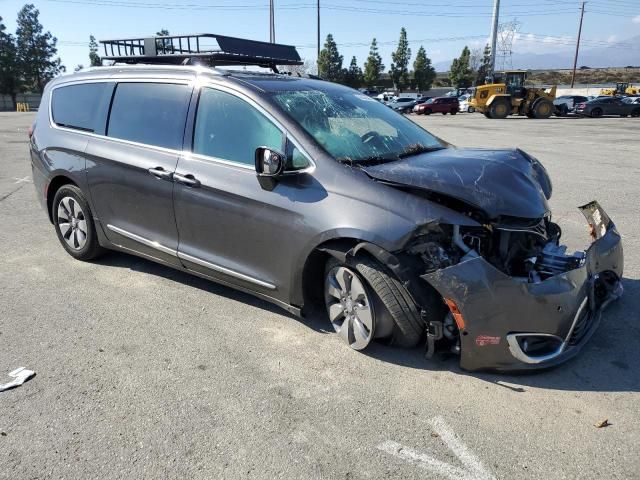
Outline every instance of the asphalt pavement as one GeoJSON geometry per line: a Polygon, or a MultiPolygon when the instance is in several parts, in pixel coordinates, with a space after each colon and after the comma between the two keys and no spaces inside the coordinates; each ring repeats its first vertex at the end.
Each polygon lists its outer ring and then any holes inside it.
{"type": "Polygon", "coordinates": [[[0,479],[224,478],[367,479],[631,479],[640,477],[640,223],[638,211],[640,188],[640,118],[577,119],[573,118],[489,120],[478,114],[411,117],[437,135],[458,146],[519,147],[536,156],[548,168],[554,184],[553,211],[572,247],[582,249],[589,243],[585,220],[575,207],[597,198],[622,232],[625,252],[624,297],[605,312],[601,326],[579,357],[555,370],[524,376],[464,373],[454,358],[426,361],[420,349],[403,350],[376,344],[361,354],[344,346],[322,314],[303,321],[253,297],[129,255],[114,252],[93,263],[76,262],[60,247],[53,228],[37,202],[31,178],[26,131],[34,114],[0,113],[0,383],[11,380],[6,374],[23,365],[38,374],[22,386],[0,394],[0,479]],[[606,419],[611,425],[599,429],[595,425],[606,419]]]}

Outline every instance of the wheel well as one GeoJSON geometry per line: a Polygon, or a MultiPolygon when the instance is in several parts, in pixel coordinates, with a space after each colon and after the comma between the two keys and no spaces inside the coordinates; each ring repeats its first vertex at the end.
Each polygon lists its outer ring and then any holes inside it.
{"type": "Polygon", "coordinates": [[[306,310],[323,302],[324,288],[323,284],[324,276],[324,271],[326,263],[331,256],[326,250],[330,250],[334,249],[345,253],[362,241],[354,238],[341,238],[331,240],[319,245],[311,252],[306,261],[303,269],[302,280],[302,290],[304,306],[306,310]]]}
{"type": "Polygon", "coordinates": [[[57,176],[52,179],[47,188],[47,210],[50,220],[53,224],[53,214],[52,210],[53,204],[53,200],[57,192],[62,186],[70,184],[76,186],[78,185],[69,178],[64,176],[57,176]]]}

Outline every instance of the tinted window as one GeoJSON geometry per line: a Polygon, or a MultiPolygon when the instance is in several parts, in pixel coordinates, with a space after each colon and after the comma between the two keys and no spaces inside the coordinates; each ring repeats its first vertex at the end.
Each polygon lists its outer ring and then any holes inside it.
{"type": "Polygon", "coordinates": [[[117,86],[109,119],[107,135],[111,137],[167,148],[174,149],[181,149],[184,131],[184,127],[189,100],[192,88],[186,85],[151,83],[121,83],[117,86]]]}
{"type": "Polygon", "coordinates": [[[86,83],[57,88],[52,93],[52,112],[53,120],[56,125],[95,133],[104,134],[108,107],[113,87],[113,83],[86,83]]]}
{"type": "Polygon", "coordinates": [[[225,92],[204,88],[201,93],[195,122],[193,149],[194,153],[245,164],[254,165],[256,147],[265,146],[282,152],[283,144],[283,134],[277,127],[255,108],[248,103],[235,96],[225,92]]]}

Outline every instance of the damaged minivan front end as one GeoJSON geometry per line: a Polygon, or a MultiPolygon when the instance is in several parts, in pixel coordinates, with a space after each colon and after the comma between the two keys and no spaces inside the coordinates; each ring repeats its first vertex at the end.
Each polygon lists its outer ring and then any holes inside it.
{"type": "Polygon", "coordinates": [[[378,181],[439,203],[463,213],[477,222],[477,226],[455,225],[438,222],[422,226],[400,252],[392,252],[402,267],[394,268],[423,310],[427,331],[427,356],[432,356],[436,350],[460,354],[460,366],[466,370],[524,371],[555,366],[576,355],[597,328],[603,308],[622,294],[623,252],[620,235],[610,218],[598,203],[594,201],[578,208],[588,221],[592,243],[586,250],[572,253],[561,243],[562,229],[552,221],[547,202],[551,195],[551,183],[541,163],[520,150],[502,151],[487,151],[447,149],[440,166],[438,156],[405,162],[394,167],[384,166],[367,169],[367,173],[378,181]],[[446,305],[441,312],[422,302],[420,290],[435,289],[446,305]]]}

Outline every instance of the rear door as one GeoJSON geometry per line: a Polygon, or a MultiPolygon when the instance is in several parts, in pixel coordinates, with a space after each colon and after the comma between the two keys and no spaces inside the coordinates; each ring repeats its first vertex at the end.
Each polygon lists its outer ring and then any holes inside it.
{"type": "Polygon", "coordinates": [[[92,137],[87,148],[87,168],[90,193],[101,224],[107,237],[115,244],[179,267],[177,256],[178,237],[173,206],[173,176],[181,150],[188,107],[193,87],[185,83],[143,82],[123,81],[117,84],[112,102],[105,136],[92,137]]]}

